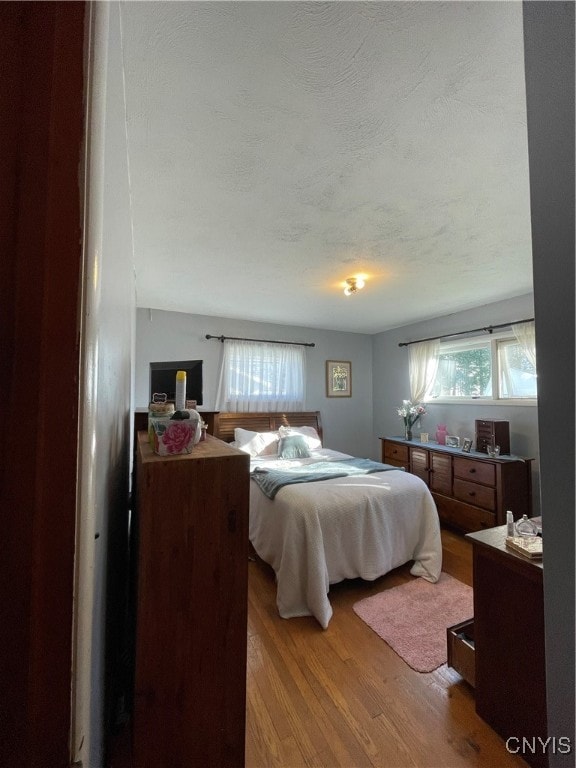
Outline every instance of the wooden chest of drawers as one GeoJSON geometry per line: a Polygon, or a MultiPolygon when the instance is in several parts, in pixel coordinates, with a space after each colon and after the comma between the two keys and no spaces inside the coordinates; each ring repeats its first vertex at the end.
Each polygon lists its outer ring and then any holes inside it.
{"type": "Polygon", "coordinates": [[[487,453],[487,447],[491,445],[496,445],[500,446],[500,454],[505,455],[510,454],[510,441],[509,422],[505,420],[476,420],[475,424],[476,434],[476,451],[483,453],[487,453]]]}
{"type": "Polygon", "coordinates": [[[534,768],[547,768],[549,751],[540,747],[547,743],[547,727],[543,572],[543,561],[534,561],[514,553],[505,546],[506,528],[502,526],[490,530],[473,533],[469,536],[473,549],[474,636],[475,656],[474,662],[476,711],[504,740],[514,735],[526,736],[537,744],[539,748],[526,750],[521,755],[534,768]]]}
{"type": "Polygon", "coordinates": [[[137,502],[134,521],[137,532],[137,604],[132,757],[137,768],[172,768],[195,765],[204,768],[242,768],[245,756],[249,467],[249,456],[210,435],[187,455],[159,456],[151,452],[146,431],[138,434],[137,471],[137,502]]]}
{"type": "Polygon", "coordinates": [[[436,503],[441,521],[455,527],[464,532],[469,532],[504,524],[506,510],[512,510],[515,520],[525,514],[531,516],[532,507],[531,460],[512,456],[492,458],[480,452],[465,454],[460,449],[417,441],[407,441],[401,438],[381,438],[382,448],[382,462],[402,467],[418,476],[428,485],[436,503]]]}

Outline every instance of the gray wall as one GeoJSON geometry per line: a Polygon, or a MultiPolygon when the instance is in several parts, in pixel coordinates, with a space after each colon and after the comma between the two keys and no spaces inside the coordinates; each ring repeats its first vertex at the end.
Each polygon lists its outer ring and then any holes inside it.
{"type": "Polygon", "coordinates": [[[93,3],[91,9],[90,91],[86,185],[85,267],[83,304],[79,495],[77,532],[76,621],[72,743],[72,759],[92,768],[104,765],[104,737],[110,728],[119,674],[128,555],[127,547],[133,341],[135,329],[135,296],[123,90],[118,3],[93,3]]]}
{"type": "Polygon", "coordinates": [[[542,508],[544,540],[544,574],[547,694],[549,736],[571,738],[571,753],[550,752],[550,768],[574,766],[575,738],[574,672],[575,650],[575,486],[574,410],[575,292],[575,138],[574,104],[575,82],[575,11],[573,2],[524,2],[525,58],[526,77],[536,323],[536,339],[539,367],[539,417],[540,425],[542,508]]]}
{"type": "MultiPolygon", "coordinates": [[[[214,410],[222,348],[218,341],[205,339],[206,334],[282,340],[314,342],[316,347],[307,349],[306,409],[320,410],[324,428],[325,444],[329,447],[357,455],[380,459],[380,436],[402,434],[402,423],[395,410],[403,399],[409,397],[408,354],[406,348],[398,348],[398,342],[417,339],[425,336],[475,328],[486,324],[513,321],[532,317],[534,313],[532,295],[527,295],[510,301],[498,303],[374,335],[354,334],[236,320],[146,309],[137,309],[135,383],[135,400],[137,407],[145,408],[149,400],[149,363],[153,361],[199,359],[204,361],[204,410],[214,410]],[[352,364],[352,398],[327,398],[325,391],[325,363],[327,359],[350,360],[352,364]]],[[[538,419],[536,406],[445,405],[431,404],[422,422],[422,429],[434,434],[437,423],[446,423],[451,434],[474,437],[475,418],[495,418],[510,420],[512,451],[518,454],[533,457],[533,492],[535,514],[539,509],[538,419]]]]}
{"type": "MultiPolygon", "coordinates": [[[[407,348],[398,346],[399,342],[411,341],[459,331],[471,330],[488,325],[526,319],[534,316],[533,296],[527,295],[504,302],[500,302],[374,335],[373,343],[374,443],[378,442],[378,437],[404,434],[402,421],[395,411],[404,399],[410,398],[410,392],[407,348]]],[[[516,454],[535,458],[533,465],[533,492],[534,514],[540,509],[539,496],[539,474],[538,415],[536,406],[524,405],[428,404],[427,415],[421,420],[422,430],[434,434],[439,423],[447,424],[449,434],[474,438],[475,419],[504,419],[510,421],[511,441],[511,451],[516,454]]]]}
{"type": "Polygon", "coordinates": [[[147,407],[149,400],[149,363],[155,361],[202,359],[204,363],[204,410],[214,410],[223,344],[215,340],[206,340],[206,334],[286,341],[315,342],[315,347],[306,349],[307,372],[305,410],[320,410],[324,429],[324,442],[328,447],[355,455],[376,458],[372,438],[372,344],[370,335],[320,330],[295,326],[287,326],[156,310],[138,309],[136,331],[135,393],[136,407],[147,407]],[[325,383],[325,360],[346,360],[352,362],[352,398],[327,398],[325,383]]]}

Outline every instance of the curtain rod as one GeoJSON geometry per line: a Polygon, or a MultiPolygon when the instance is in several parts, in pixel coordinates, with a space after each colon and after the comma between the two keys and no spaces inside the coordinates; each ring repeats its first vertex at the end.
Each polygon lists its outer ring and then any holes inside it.
{"type": "Polygon", "coordinates": [[[528,319],[487,326],[466,331],[451,333],[408,342],[402,342],[397,345],[400,347],[406,347],[413,344],[440,339],[463,335],[471,334],[479,332],[486,332],[490,334],[495,330],[501,328],[511,327],[512,325],[534,321],[534,318],[528,318],[528,319]]]}
{"type": "Polygon", "coordinates": [[[315,343],[299,342],[284,341],[280,341],[235,337],[224,336],[222,335],[218,336],[207,334],[205,339],[216,339],[223,343],[226,339],[235,340],[241,340],[257,342],[280,344],[291,345],[298,345],[308,347],[315,347],[315,343]]]}

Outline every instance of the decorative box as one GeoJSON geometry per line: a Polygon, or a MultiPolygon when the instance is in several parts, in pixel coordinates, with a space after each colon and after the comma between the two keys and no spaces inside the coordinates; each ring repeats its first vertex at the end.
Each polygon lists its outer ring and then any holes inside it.
{"type": "Polygon", "coordinates": [[[149,435],[151,447],[157,455],[167,456],[190,453],[194,445],[200,440],[201,434],[200,416],[197,411],[191,410],[189,419],[174,419],[163,417],[149,418],[149,435]]]}
{"type": "Polygon", "coordinates": [[[488,453],[487,446],[494,445],[500,445],[500,455],[506,455],[510,454],[510,435],[509,422],[506,420],[475,420],[476,432],[476,451],[484,453],[488,453]]]}

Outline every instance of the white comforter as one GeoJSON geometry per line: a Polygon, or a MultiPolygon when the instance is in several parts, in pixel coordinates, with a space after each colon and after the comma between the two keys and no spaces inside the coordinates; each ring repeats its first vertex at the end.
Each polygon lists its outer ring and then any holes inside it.
{"type": "MultiPolygon", "coordinates": [[[[330,584],[349,578],[372,580],[411,560],[415,561],[410,573],[434,582],[440,577],[442,558],[439,519],[434,501],[425,483],[416,476],[400,470],[284,486],[273,500],[268,499],[254,482],[250,482],[250,539],[258,555],[275,570],[277,581],[277,604],[280,615],[285,618],[313,615],[325,629],[333,615],[328,596],[330,584]]],[[[312,458],[296,460],[300,463],[311,463],[318,460],[352,458],[348,455],[326,449],[313,452],[312,458]]],[[[286,467],[286,460],[260,458],[252,460],[252,467],[286,467]]]]}

